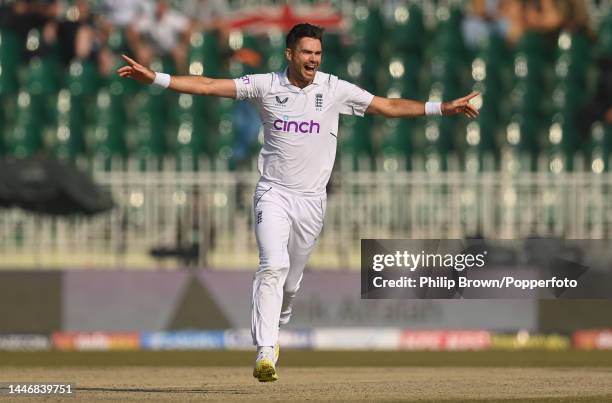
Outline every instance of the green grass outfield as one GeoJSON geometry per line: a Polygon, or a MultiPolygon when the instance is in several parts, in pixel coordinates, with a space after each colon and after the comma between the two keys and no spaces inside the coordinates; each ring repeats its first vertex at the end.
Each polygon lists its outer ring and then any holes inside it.
{"type": "MultiPolygon", "coordinates": [[[[400,352],[378,351],[294,351],[281,351],[281,359],[283,367],[335,367],[358,366],[377,367],[558,367],[612,367],[612,351],[578,351],[574,350],[560,351],[523,350],[511,351],[455,352],[400,352]]],[[[23,367],[59,367],[134,366],[168,366],[172,367],[189,366],[203,367],[210,366],[220,367],[247,366],[251,364],[255,353],[248,351],[123,351],[101,352],[52,352],[0,352],[0,366],[23,367]]]]}

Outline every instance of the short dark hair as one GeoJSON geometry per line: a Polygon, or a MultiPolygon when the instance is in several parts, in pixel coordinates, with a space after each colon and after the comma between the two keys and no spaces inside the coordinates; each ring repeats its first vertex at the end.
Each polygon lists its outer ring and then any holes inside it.
{"type": "Polygon", "coordinates": [[[313,25],[306,23],[294,25],[286,37],[286,48],[295,49],[296,45],[300,38],[307,37],[317,39],[322,43],[323,32],[323,28],[313,25]]]}

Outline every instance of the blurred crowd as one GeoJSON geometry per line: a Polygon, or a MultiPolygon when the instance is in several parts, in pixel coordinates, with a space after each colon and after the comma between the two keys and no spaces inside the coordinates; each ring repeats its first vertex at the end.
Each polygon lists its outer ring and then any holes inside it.
{"type": "MultiPolygon", "coordinates": [[[[577,79],[571,82],[566,75],[557,75],[546,83],[539,71],[524,89],[519,76],[494,85],[502,95],[488,114],[481,111],[481,121],[492,115],[489,131],[495,135],[516,114],[524,117],[531,111],[538,127],[550,126],[549,112],[554,109],[539,98],[551,98],[555,86],[572,88],[567,93],[568,102],[580,97],[574,110],[563,110],[561,114],[569,118],[576,114],[580,133],[587,136],[594,122],[612,123],[612,19],[606,15],[611,10],[609,0],[330,0],[326,10],[343,16],[327,36],[323,61],[325,70],[352,81],[373,92],[383,94],[387,89],[385,84],[397,78],[390,69],[398,53],[406,57],[404,66],[415,83],[414,91],[401,96],[423,98],[436,83],[444,83],[451,94],[453,85],[464,90],[478,81],[476,77],[434,68],[436,55],[446,56],[450,66],[461,73],[494,42],[504,48],[499,69],[503,81],[505,68],[512,71],[530,35],[538,38],[535,54],[548,53],[545,63],[535,68],[554,70],[561,37],[579,37],[585,52],[571,55],[580,60],[577,79]],[[457,11],[458,17],[448,24],[449,10],[457,11]],[[525,99],[507,96],[514,87],[516,95],[526,94],[525,99]],[[411,20],[415,30],[402,30],[411,20]],[[367,86],[370,72],[373,79],[371,88],[367,86]],[[386,40],[387,27],[394,33],[386,40]],[[451,27],[447,36],[445,26],[451,27]]],[[[10,31],[19,38],[22,66],[35,57],[51,56],[56,67],[58,58],[66,68],[73,61],[87,61],[93,70],[98,69],[106,84],[113,79],[119,52],[126,52],[145,66],[163,58],[163,67],[173,66],[172,74],[203,73],[202,60],[215,65],[211,75],[228,73],[232,76],[280,68],[283,63],[281,30],[303,18],[324,20],[327,15],[317,7],[323,1],[243,0],[0,0],[0,32],[10,31]],[[194,57],[193,38],[204,37],[192,33],[214,31],[219,42],[212,53],[194,57]],[[240,21],[257,20],[265,21],[244,35],[229,32],[240,21]],[[257,7],[263,3],[276,7],[264,10],[257,7]],[[255,39],[262,39],[264,46],[259,47],[255,39]],[[121,46],[115,46],[115,38],[120,38],[121,46]],[[189,62],[201,68],[190,69],[189,62]],[[250,67],[233,69],[234,65],[250,67]]],[[[259,122],[256,111],[248,103],[236,103],[233,110],[233,124],[236,147],[234,156],[247,155],[251,147],[259,137],[259,122]]],[[[374,148],[371,134],[363,132],[364,144],[363,149],[374,148]]],[[[369,131],[374,123],[358,126],[369,131]]],[[[410,79],[401,84],[412,90],[410,79]]],[[[498,94],[491,89],[488,96],[498,94]]],[[[502,53],[492,52],[494,58],[502,53]]]]}
{"type": "Polygon", "coordinates": [[[40,32],[40,44],[37,51],[38,55],[42,56],[57,44],[62,61],[67,64],[75,58],[83,60],[94,58],[98,63],[103,74],[109,74],[113,64],[112,54],[108,47],[109,37],[118,32],[126,38],[128,47],[134,56],[147,65],[156,57],[171,57],[181,73],[186,71],[188,43],[191,33],[195,30],[212,30],[227,31],[223,22],[229,8],[226,0],[181,0],[181,10],[173,8],[168,0],[99,0],[94,2],[87,0],[0,0],[0,29],[7,29],[17,33],[24,41],[33,28],[40,32]]]}
{"type": "Polygon", "coordinates": [[[537,31],[548,35],[555,41],[561,31],[578,32],[584,32],[593,38],[593,31],[590,18],[589,4],[584,0],[471,0],[469,9],[469,13],[463,24],[463,34],[467,45],[473,48],[478,47],[493,32],[503,35],[510,44],[515,45],[526,31],[537,31]]]}
{"type": "MultiPolygon", "coordinates": [[[[596,38],[595,32],[591,18],[590,2],[586,0],[471,0],[469,6],[468,13],[463,21],[463,35],[466,45],[476,51],[487,39],[493,33],[503,36],[509,45],[515,46],[526,32],[534,31],[543,34],[551,46],[556,46],[560,32],[566,32],[573,34],[582,34],[594,42],[596,38]]],[[[599,81],[596,86],[596,93],[591,103],[585,109],[584,113],[585,129],[595,120],[602,120],[612,124],[612,56],[600,55],[594,60],[596,69],[599,73],[599,81]]]]}

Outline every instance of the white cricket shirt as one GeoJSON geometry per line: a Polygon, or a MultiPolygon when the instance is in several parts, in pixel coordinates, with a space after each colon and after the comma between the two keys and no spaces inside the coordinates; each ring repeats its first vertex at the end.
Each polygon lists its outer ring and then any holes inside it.
{"type": "Polygon", "coordinates": [[[255,103],[258,108],[264,129],[264,142],[259,156],[258,165],[261,176],[260,181],[278,185],[305,195],[323,195],[330,177],[336,154],[339,114],[363,116],[374,96],[368,92],[335,76],[321,72],[316,73],[313,83],[302,89],[291,84],[285,72],[249,75],[235,79],[238,100],[248,99],[255,103]]]}

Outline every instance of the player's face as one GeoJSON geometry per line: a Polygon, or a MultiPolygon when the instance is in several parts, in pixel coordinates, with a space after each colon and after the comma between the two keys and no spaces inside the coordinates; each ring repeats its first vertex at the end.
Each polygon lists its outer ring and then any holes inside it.
{"type": "Polygon", "coordinates": [[[295,50],[289,49],[286,50],[286,55],[293,75],[294,73],[298,81],[312,82],[321,62],[322,50],[321,41],[314,38],[304,37],[299,39],[298,43],[296,45],[295,50]]]}

